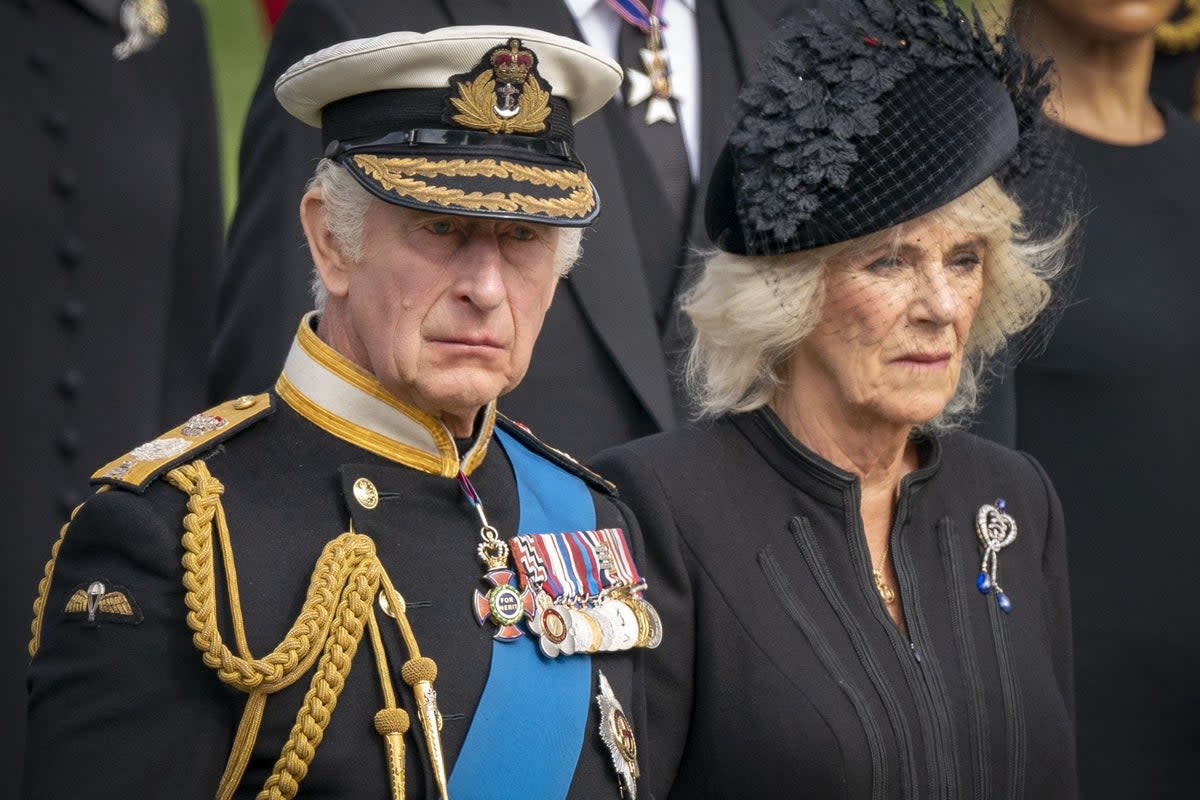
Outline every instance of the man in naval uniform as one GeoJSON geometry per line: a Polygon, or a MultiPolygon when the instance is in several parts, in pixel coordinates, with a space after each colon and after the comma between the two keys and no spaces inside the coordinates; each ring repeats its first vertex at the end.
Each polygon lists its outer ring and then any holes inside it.
{"type": "Polygon", "coordinates": [[[73,513],[39,587],[31,650],[26,798],[302,797],[311,798],[634,798],[649,772],[639,648],[656,646],[664,631],[639,572],[640,535],[608,483],[495,413],[495,400],[521,381],[557,282],[577,256],[581,231],[598,213],[600,200],[572,146],[573,125],[609,101],[622,78],[617,64],[573,40],[524,27],[459,27],[344,42],[309,56],[279,78],[276,96],[290,113],[322,130],[327,153],[300,204],[301,217],[314,260],[317,310],[303,319],[274,392],[225,402],[100,468],[92,478],[101,490],[73,513]]]}

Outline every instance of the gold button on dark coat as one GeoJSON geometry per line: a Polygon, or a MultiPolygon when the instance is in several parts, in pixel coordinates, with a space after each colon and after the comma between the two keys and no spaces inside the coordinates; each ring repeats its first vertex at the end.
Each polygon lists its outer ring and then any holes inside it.
{"type": "Polygon", "coordinates": [[[355,498],[361,506],[369,510],[376,508],[379,500],[379,494],[373,482],[366,478],[360,478],[355,481],[353,491],[355,498]]]}

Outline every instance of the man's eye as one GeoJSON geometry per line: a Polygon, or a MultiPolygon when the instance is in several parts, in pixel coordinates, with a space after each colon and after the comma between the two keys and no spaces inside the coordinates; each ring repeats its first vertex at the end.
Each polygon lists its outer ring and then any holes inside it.
{"type": "Polygon", "coordinates": [[[447,235],[453,232],[454,228],[451,222],[444,220],[435,220],[430,222],[426,225],[426,229],[435,234],[440,236],[447,235]]]}
{"type": "Polygon", "coordinates": [[[537,237],[537,232],[532,228],[524,226],[517,226],[512,229],[511,236],[520,241],[531,241],[537,237]]]}

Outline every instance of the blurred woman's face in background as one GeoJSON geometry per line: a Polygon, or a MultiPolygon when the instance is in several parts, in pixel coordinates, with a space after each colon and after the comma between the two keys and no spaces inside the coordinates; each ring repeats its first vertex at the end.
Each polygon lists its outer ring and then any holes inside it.
{"type": "Polygon", "coordinates": [[[1171,17],[1180,4],[1181,0],[1022,0],[1016,5],[1044,14],[1063,27],[1071,29],[1087,37],[1105,40],[1118,40],[1143,37],[1152,33],[1156,27],[1171,17]]]}

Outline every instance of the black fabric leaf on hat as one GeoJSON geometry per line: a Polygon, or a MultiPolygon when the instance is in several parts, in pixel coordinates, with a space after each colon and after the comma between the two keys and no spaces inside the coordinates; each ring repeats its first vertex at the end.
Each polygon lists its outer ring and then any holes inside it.
{"type": "Polygon", "coordinates": [[[944,5],[929,0],[843,0],[830,17],[814,11],[807,18],[788,21],[765,51],[764,64],[739,95],[738,124],[728,139],[735,165],[736,211],[746,237],[786,243],[820,206],[821,194],[846,186],[860,153],[880,131],[881,100],[908,76],[933,70],[984,69],[1006,85],[1017,113],[1020,135],[1018,151],[996,177],[1025,173],[1042,163],[1043,138],[1037,135],[1038,126],[1046,124],[1040,109],[1048,91],[1049,63],[1037,63],[1017,45],[1010,31],[993,43],[977,10],[969,17],[948,1],[944,5]]]}

